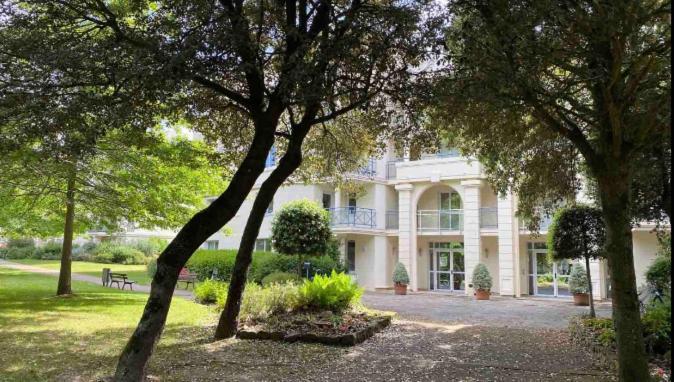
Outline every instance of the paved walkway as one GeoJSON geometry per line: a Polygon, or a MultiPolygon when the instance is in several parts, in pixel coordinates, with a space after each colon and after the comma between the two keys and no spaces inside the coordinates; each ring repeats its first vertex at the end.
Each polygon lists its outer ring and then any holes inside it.
{"type": "MultiPolygon", "coordinates": [[[[370,308],[395,312],[408,319],[417,319],[448,323],[505,327],[549,329],[566,329],[568,325],[568,319],[572,316],[590,312],[588,307],[574,306],[570,299],[550,298],[516,298],[495,296],[486,301],[477,301],[471,296],[466,296],[437,293],[416,293],[403,296],[395,296],[392,292],[374,292],[366,293],[363,297],[363,303],[370,308]]],[[[610,317],[612,311],[610,302],[602,302],[594,305],[598,316],[610,317]]]]}
{"type": "MultiPolygon", "coordinates": [[[[37,273],[51,276],[58,277],[60,271],[42,268],[35,266],[16,263],[0,259],[0,266],[27,272],[37,273]]],[[[99,277],[76,273],[71,273],[72,280],[87,282],[101,285],[101,278],[99,277]]],[[[191,299],[193,299],[193,293],[190,291],[176,289],[173,295],[191,299]]],[[[150,293],[150,286],[148,285],[135,284],[132,291],[137,292],[150,293]]]]}

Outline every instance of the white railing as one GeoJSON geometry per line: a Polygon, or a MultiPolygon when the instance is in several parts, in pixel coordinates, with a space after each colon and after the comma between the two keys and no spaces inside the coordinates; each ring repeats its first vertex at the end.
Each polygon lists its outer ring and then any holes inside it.
{"type": "Polygon", "coordinates": [[[463,210],[458,209],[454,210],[421,210],[417,211],[417,231],[461,231],[463,228],[463,210]]]}

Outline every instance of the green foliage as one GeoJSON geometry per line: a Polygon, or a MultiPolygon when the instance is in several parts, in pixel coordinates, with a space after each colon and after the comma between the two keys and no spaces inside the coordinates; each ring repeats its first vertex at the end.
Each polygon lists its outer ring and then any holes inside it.
{"type": "Polygon", "coordinates": [[[278,283],[282,284],[287,283],[298,283],[302,280],[298,275],[294,273],[282,272],[273,272],[264,277],[261,281],[262,286],[268,286],[273,283],[278,283]]]}
{"type": "Polygon", "coordinates": [[[35,241],[31,238],[10,238],[7,243],[7,248],[34,248],[35,246],[35,241]]]}
{"type": "MultiPolygon", "coordinates": [[[[297,286],[293,283],[287,283],[283,284],[275,283],[265,287],[262,287],[255,283],[248,283],[245,288],[242,299],[240,315],[241,319],[263,319],[273,315],[297,310],[301,305],[300,295],[297,286]]],[[[222,308],[224,308],[224,303],[218,304],[222,308]]]]}
{"type": "Polygon", "coordinates": [[[157,258],[152,257],[148,262],[146,266],[146,270],[147,274],[150,278],[153,278],[157,270],[157,258]]]}
{"type": "Polygon", "coordinates": [[[7,259],[23,259],[32,258],[35,251],[35,247],[12,247],[4,249],[4,257],[7,259]]]}
{"type": "Polygon", "coordinates": [[[660,240],[660,247],[657,256],[653,262],[648,268],[645,275],[649,289],[663,293],[671,294],[671,269],[672,265],[671,256],[671,234],[667,233],[660,240]]]}
{"type": "Polygon", "coordinates": [[[134,248],[114,243],[104,243],[96,247],[92,259],[94,262],[105,263],[130,264],[146,264],[147,259],[142,252],[134,248]]]}
{"type": "Polygon", "coordinates": [[[202,282],[199,282],[194,289],[195,298],[197,302],[204,304],[209,304],[217,302],[220,296],[226,296],[227,292],[228,284],[224,282],[209,279],[202,282]]]}
{"type": "Polygon", "coordinates": [[[398,262],[394,270],[392,280],[395,284],[401,284],[405,285],[409,284],[409,277],[407,271],[405,267],[402,263],[398,262]]]}
{"type": "Polygon", "coordinates": [[[659,354],[663,354],[671,350],[671,296],[667,295],[663,297],[663,302],[655,301],[648,305],[645,312],[642,317],[642,322],[645,342],[648,350],[652,353],[659,354]]]}
{"type": "Polygon", "coordinates": [[[351,305],[360,301],[363,291],[350,277],[344,273],[338,273],[334,271],[328,276],[317,275],[311,280],[305,280],[304,284],[300,287],[300,294],[305,305],[310,309],[323,310],[330,310],[334,312],[338,312],[343,310],[351,305]]]}
{"type": "MultiPolygon", "coordinates": [[[[198,279],[202,280],[210,278],[214,269],[217,269],[218,279],[225,281],[230,280],[236,255],[236,250],[212,250],[200,249],[191,257],[186,266],[193,272],[197,274],[198,279]]],[[[284,272],[295,273],[298,265],[298,260],[297,256],[282,255],[270,252],[254,252],[251,264],[248,273],[248,280],[259,283],[268,275],[275,272],[284,272]]],[[[334,269],[338,271],[342,270],[342,265],[328,256],[313,257],[310,261],[311,264],[310,275],[313,275],[319,269],[324,273],[328,273],[334,269]]]]}
{"type": "Polygon", "coordinates": [[[35,259],[46,260],[57,260],[61,258],[62,244],[53,242],[49,242],[44,245],[36,248],[34,252],[32,257],[35,259]]]}
{"type": "Polygon", "coordinates": [[[310,255],[320,255],[325,253],[332,238],[332,234],[330,226],[330,220],[328,212],[315,202],[305,199],[286,203],[276,214],[272,222],[272,240],[274,248],[279,252],[285,254],[310,255]]]}
{"type": "Polygon", "coordinates": [[[588,281],[586,271],[584,267],[580,264],[576,263],[577,264],[573,264],[569,278],[569,288],[572,293],[588,293],[588,281]]]}
{"type": "Polygon", "coordinates": [[[135,241],[129,244],[132,247],[144,253],[144,255],[148,257],[157,256],[165,249],[168,243],[165,239],[157,238],[150,238],[148,239],[135,241]]]}
{"type": "Polygon", "coordinates": [[[552,222],[548,230],[547,247],[550,254],[554,260],[567,259],[585,259],[586,257],[595,259],[605,257],[604,248],[606,237],[605,227],[601,210],[593,207],[581,205],[575,205],[558,209],[554,215],[552,222]]]}
{"type": "Polygon", "coordinates": [[[485,264],[479,262],[474,269],[472,279],[473,286],[475,290],[482,290],[489,291],[492,286],[492,278],[485,264]]]}

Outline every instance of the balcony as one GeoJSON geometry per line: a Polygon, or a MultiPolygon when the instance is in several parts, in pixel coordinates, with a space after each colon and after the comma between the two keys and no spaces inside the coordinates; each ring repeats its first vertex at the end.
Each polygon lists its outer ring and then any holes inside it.
{"type": "MultiPolygon", "coordinates": [[[[538,232],[547,232],[549,227],[552,222],[552,216],[543,216],[540,221],[539,224],[538,232]]],[[[528,231],[527,224],[527,222],[526,222],[521,219],[520,219],[519,223],[520,227],[520,231],[528,231]]]]}
{"type": "Polygon", "coordinates": [[[370,178],[374,178],[377,174],[376,167],[376,160],[373,158],[369,158],[367,164],[354,171],[354,175],[364,177],[370,178]]]}
{"type": "Polygon", "coordinates": [[[461,231],[463,228],[463,210],[421,210],[417,211],[417,231],[461,231]]]}
{"type": "Polygon", "coordinates": [[[498,212],[497,207],[486,207],[484,208],[480,208],[480,228],[493,229],[498,228],[498,212]]]}
{"type": "Polygon", "coordinates": [[[386,214],[386,218],[385,225],[386,229],[397,229],[400,227],[398,226],[399,216],[398,211],[387,211],[386,214]]]}
{"type": "Polygon", "coordinates": [[[386,178],[389,179],[394,179],[397,177],[396,168],[396,163],[400,162],[402,160],[394,160],[392,161],[388,161],[386,166],[386,178]]]}
{"type": "Polygon", "coordinates": [[[376,228],[376,212],[374,209],[355,207],[342,207],[338,208],[332,208],[328,209],[331,220],[331,225],[334,227],[351,227],[372,228],[376,228]]]}
{"type": "Polygon", "coordinates": [[[422,153],[420,156],[420,160],[436,159],[449,158],[459,157],[460,153],[455,149],[445,149],[447,150],[442,150],[436,153],[422,153]]]}

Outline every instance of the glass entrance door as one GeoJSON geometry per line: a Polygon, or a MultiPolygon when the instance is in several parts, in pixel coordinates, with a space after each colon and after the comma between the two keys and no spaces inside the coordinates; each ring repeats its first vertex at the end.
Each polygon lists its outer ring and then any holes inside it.
{"type": "Polygon", "coordinates": [[[532,295],[556,297],[566,297],[571,296],[568,283],[571,268],[573,264],[570,260],[564,260],[553,262],[548,258],[546,243],[536,243],[528,242],[529,268],[529,294],[532,295]]]}
{"type": "Polygon", "coordinates": [[[431,284],[431,289],[437,290],[454,291],[465,290],[465,277],[464,258],[463,249],[436,249],[432,251],[431,268],[430,272],[431,284]]]}

